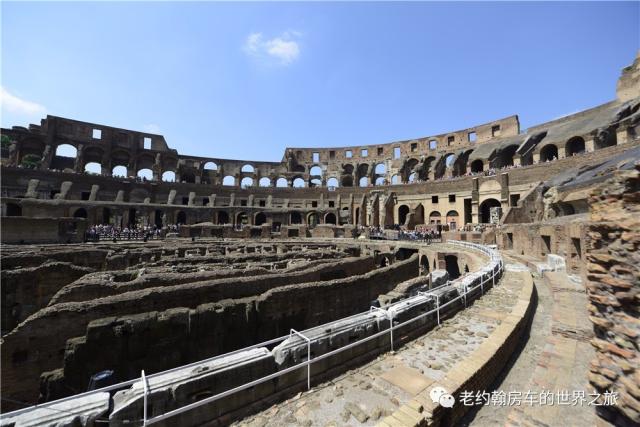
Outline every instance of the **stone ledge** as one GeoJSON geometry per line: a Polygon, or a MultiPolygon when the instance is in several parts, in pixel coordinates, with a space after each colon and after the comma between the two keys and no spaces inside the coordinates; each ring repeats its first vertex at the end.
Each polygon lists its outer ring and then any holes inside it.
{"type": "Polygon", "coordinates": [[[521,275],[524,282],[521,294],[518,301],[511,312],[493,332],[485,342],[468,357],[452,368],[445,378],[431,385],[393,413],[379,422],[377,427],[385,427],[401,425],[407,427],[437,426],[443,424],[453,424],[463,416],[469,408],[459,403],[459,396],[462,391],[481,391],[487,389],[497,377],[526,331],[526,326],[530,321],[534,313],[536,296],[531,272],[513,273],[521,275]],[[456,405],[450,409],[444,408],[439,404],[433,403],[428,393],[436,386],[444,388],[456,398],[456,405]]]}

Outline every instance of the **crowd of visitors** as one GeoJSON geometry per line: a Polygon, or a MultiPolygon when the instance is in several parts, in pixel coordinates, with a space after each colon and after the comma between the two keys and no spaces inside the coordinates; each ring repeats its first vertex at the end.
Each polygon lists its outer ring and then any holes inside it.
{"type": "Polygon", "coordinates": [[[160,239],[165,237],[167,233],[175,233],[179,232],[180,224],[172,225],[165,227],[158,227],[154,225],[139,226],[135,224],[128,226],[120,227],[110,224],[97,224],[88,228],[86,232],[86,241],[113,240],[139,240],[160,239]]]}

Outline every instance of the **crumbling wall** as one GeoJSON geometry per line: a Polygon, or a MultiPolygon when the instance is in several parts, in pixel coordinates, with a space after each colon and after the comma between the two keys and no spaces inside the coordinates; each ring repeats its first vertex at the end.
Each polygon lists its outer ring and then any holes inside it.
{"type": "Polygon", "coordinates": [[[635,170],[619,172],[612,178],[593,192],[590,197],[591,221],[588,226],[586,246],[587,271],[586,275],[590,317],[594,325],[595,337],[592,342],[596,350],[596,358],[592,361],[589,376],[590,383],[601,393],[608,391],[618,393],[617,406],[598,406],[597,411],[599,415],[617,425],[640,425],[640,354],[639,349],[640,323],[638,305],[640,294],[640,188],[640,164],[636,164],[635,170]]]}

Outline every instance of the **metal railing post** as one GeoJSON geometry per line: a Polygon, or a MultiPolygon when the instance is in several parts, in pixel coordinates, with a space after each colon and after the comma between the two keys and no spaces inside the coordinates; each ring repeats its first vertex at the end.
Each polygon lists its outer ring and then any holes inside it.
{"type": "Polygon", "coordinates": [[[143,426],[147,426],[147,413],[148,391],[148,387],[146,377],[144,370],[142,370],[141,373],[141,378],[143,385],[144,396],[143,397],[143,426]]]}
{"type": "Polygon", "coordinates": [[[295,334],[304,339],[307,343],[307,351],[308,349],[307,358],[307,380],[308,390],[310,390],[310,377],[311,355],[310,349],[311,345],[311,340],[299,332],[294,329],[290,329],[290,335],[295,334]]]}

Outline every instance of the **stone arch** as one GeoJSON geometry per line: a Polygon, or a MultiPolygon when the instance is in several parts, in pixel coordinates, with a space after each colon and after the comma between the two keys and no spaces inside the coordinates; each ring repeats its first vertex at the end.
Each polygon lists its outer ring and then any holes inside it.
{"type": "Polygon", "coordinates": [[[382,186],[386,184],[386,179],[383,177],[380,176],[376,178],[375,181],[374,185],[377,186],[382,186]]]}
{"type": "Polygon", "coordinates": [[[162,181],[167,182],[175,182],[175,180],[176,176],[174,171],[165,171],[162,175],[162,181]]]}
{"type": "Polygon", "coordinates": [[[369,178],[366,176],[364,176],[359,179],[359,187],[367,187],[369,184],[369,178]]]}
{"type": "Polygon", "coordinates": [[[300,177],[296,177],[293,181],[293,187],[296,188],[301,188],[305,187],[305,183],[304,179],[300,177]]]}
{"type": "Polygon", "coordinates": [[[316,178],[312,178],[309,182],[309,187],[311,188],[318,187],[322,186],[322,183],[321,179],[316,178]]]}
{"type": "Polygon", "coordinates": [[[136,162],[136,166],[138,170],[145,169],[149,169],[149,170],[153,169],[155,162],[154,157],[148,153],[143,153],[137,158],[136,162]]]}
{"type": "Polygon", "coordinates": [[[219,211],[218,213],[217,220],[217,224],[221,225],[230,223],[229,216],[228,212],[224,211],[219,211]]]}
{"type": "Polygon", "coordinates": [[[223,182],[222,185],[225,186],[235,186],[235,179],[233,176],[229,175],[228,175],[223,178],[223,182]]]}
{"type": "Polygon", "coordinates": [[[56,149],[55,156],[60,157],[76,158],[77,156],[77,149],[74,145],[68,144],[61,144],[56,147],[56,149]]]}
{"type": "Polygon", "coordinates": [[[339,182],[337,178],[333,177],[332,177],[327,180],[327,186],[336,188],[339,187],[339,182]]]}
{"type": "Polygon", "coordinates": [[[450,226],[450,230],[456,230],[458,227],[459,219],[459,215],[457,211],[455,210],[449,210],[451,211],[447,212],[446,219],[446,223],[450,226]]]}
{"type": "Polygon", "coordinates": [[[79,208],[74,211],[73,216],[75,218],[84,218],[84,219],[88,218],[88,214],[85,208],[79,208]]]}
{"type": "Polygon", "coordinates": [[[441,215],[439,211],[432,211],[429,216],[429,223],[432,224],[441,224],[441,215]]]}
{"type": "Polygon", "coordinates": [[[324,218],[324,223],[327,224],[332,224],[336,225],[337,223],[336,215],[334,213],[330,212],[326,214],[324,218]]]}
{"type": "Polygon", "coordinates": [[[241,169],[241,172],[248,173],[254,173],[255,169],[253,165],[249,164],[244,164],[241,169]]]}
{"type": "Polygon", "coordinates": [[[94,146],[90,146],[83,149],[83,158],[86,167],[86,163],[102,163],[104,156],[104,151],[102,148],[94,146]]]}
{"type": "Polygon", "coordinates": [[[344,187],[353,187],[353,177],[350,175],[346,175],[342,177],[341,182],[341,186],[344,187]]]}
{"type": "Polygon", "coordinates": [[[501,150],[498,154],[495,161],[496,167],[500,168],[514,165],[514,159],[518,145],[513,144],[501,150]]]}
{"type": "Polygon", "coordinates": [[[552,144],[548,144],[543,147],[540,151],[540,161],[542,162],[553,161],[553,160],[558,158],[558,150],[556,145],[552,144]]]}
{"type": "Polygon", "coordinates": [[[236,225],[243,225],[241,226],[249,225],[249,217],[246,212],[240,212],[236,214],[236,225]]]}
{"type": "Polygon", "coordinates": [[[86,162],[84,168],[84,172],[92,174],[101,174],[102,170],[102,166],[101,163],[95,162],[86,162]]]}
{"type": "Polygon", "coordinates": [[[400,225],[404,225],[407,221],[410,210],[409,206],[405,205],[400,205],[398,209],[398,220],[400,225]]]}
{"type": "Polygon", "coordinates": [[[271,185],[271,179],[267,177],[261,177],[258,183],[260,187],[270,187],[271,185]]]}
{"type": "Polygon", "coordinates": [[[392,176],[391,180],[391,184],[394,185],[401,184],[401,182],[400,175],[396,174],[392,176]]]}
{"type": "Polygon", "coordinates": [[[414,224],[424,224],[425,222],[425,212],[424,207],[421,203],[419,204],[418,204],[414,211],[414,224]]]}
{"type": "Polygon", "coordinates": [[[142,168],[137,171],[137,177],[145,179],[149,181],[153,180],[153,171],[150,169],[146,168],[142,168]]]}
{"type": "Polygon", "coordinates": [[[117,177],[127,177],[127,174],[128,172],[126,167],[122,165],[116,165],[112,170],[112,176],[117,177]]]}
{"type": "Polygon", "coordinates": [[[241,188],[248,188],[253,186],[254,182],[253,178],[249,177],[243,177],[241,181],[241,188]]]}
{"type": "Polygon", "coordinates": [[[187,223],[187,216],[185,212],[181,210],[180,212],[179,210],[176,216],[176,224],[186,225],[187,223]]]}
{"type": "Polygon", "coordinates": [[[323,175],[321,166],[315,165],[311,167],[309,171],[310,176],[321,176],[323,175]]]}
{"type": "Polygon", "coordinates": [[[181,181],[188,183],[195,183],[196,181],[196,175],[194,171],[190,170],[185,172],[184,172],[180,174],[181,181]]]}
{"type": "Polygon", "coordinates": [[[290,213],[290,224],[302,224],[302,216],[300,212],[294,211],[290,213]]]}
{"type": "Polygon", "coordinates": [[[483,172],[484,168],[484,164],[483,160],[479,159],[472,161],[470,165],[471,172],[476,173],[478,173],[483,172]]]}
{"type": "Polygon", "coordinates": [[[445,267],[450,279],[453,280],[457,279],[461,275],[458,263],[458,257],[455,255],[445,255],[445,267]]]}
{"type": "Polygon", "coordinates": [[[420,258],[420,272],[419,270],[420,275],[425,275],[429,274],[430,270],[429,261],[427,256],[423,254],[420,258]]]}
{"type": "Polygon", "coordinates": [[[209,161],[204,164],[203,170],[212,171],[214,171],[218,169],[218,167],[216,163],[212,161],[209,161]]]}
{"type": "Polygon", "coordinates": [[[565,151],[566,157],[568,157],[585,152],[585,140],[581,137],[577,136],[569,139],[565,145],[565,151]]]}
{"type": "Polygon", "coordinates": [[[282,177],[281,177],[277,179],[276,183],[276,187],[283,188],[288,187],[288,182],[286,178],[282,177]]]}
{"type": "Polygon", "coordinates": [[[317,225],[319,224],[319,217],[317,213],[315,212],[311,212],[307,214],[307,223],[308,227],[313,228],[317,225]]]}
{"type": "Polygon", "coordinates": [[[480,214],[480,223],[490,223],[491,216],[490,211],[492,207],[500,207],[501,203],[497,200],[493,198],[488,198],[481,203],[479,208],[480,214]]]}
{"type": "Polygon", "coordinates": [[[259,212],[255,215],[254,220],[254,224],[257,226],[267,223],[267,218],[264,212],[259,212]]]}
{"type": "Polygon", "coordinates": [[[415,183],[418,179],[418,175],[415,171],[408,176],[407,181],[409,183],[415,183]]]}
{"type": "Polygon", "coordinates": [[[375,165],[374,172],[377,175],[385,175],[386,173],[386,165],[382,162],[375,165]]]}

